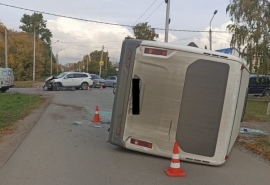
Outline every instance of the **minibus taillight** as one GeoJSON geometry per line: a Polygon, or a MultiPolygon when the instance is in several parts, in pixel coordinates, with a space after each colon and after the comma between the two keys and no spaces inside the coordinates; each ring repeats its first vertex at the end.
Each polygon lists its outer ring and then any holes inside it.
{"type": "Polygon", "coordinates": [[[116,134],[119,135],[120,135],[120,130],[121,132],[120,128],[117,128],[116,130],[116,134]]]}
{"type": "Polygon", "coordinates": [[[152,143],[146,142],[147,141],[142,141],[137,139],[131,138],[130,143],[133,144],[140,146],[147,147],[148,148],[152,148],[152,143]]]}
{"type": "Polygon", "coordinates": [[[167,56],[167,50],[158,49],[150,48],[145,48],[144,53],[150,54],[157,55],[167,56]]]}

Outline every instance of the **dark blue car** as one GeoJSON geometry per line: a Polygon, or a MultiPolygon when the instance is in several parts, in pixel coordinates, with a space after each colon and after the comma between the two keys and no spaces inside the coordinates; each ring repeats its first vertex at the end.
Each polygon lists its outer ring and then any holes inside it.
{"type": "Polygon", "coordinates": [[[249,87],[249,93],[250,95],[263,96],[270,96],[270,75],[260,75],[252,74],[254,75],[250,75],[249,84],[248,89],[249,87]]]}

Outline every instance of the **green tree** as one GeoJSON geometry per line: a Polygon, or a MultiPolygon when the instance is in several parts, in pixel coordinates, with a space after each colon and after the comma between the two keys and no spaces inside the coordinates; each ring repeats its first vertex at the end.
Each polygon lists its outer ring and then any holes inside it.
{"type": "Polygon", "coordinates": [[[113,68],[110,66],[109,68],[102,73],[102,77],[104,78],[108,76],[116,76],[117,74],[117,72],[115,68],[113,68]]]}
{"type": "MultiPolygon", "coordinates": [[[[146,23],[138,23],[135,27],[134,25],[133,30],[135,38],[135,39],[148,40],[154,40],[154,39],[159,37],[159,34],[156,34],[155,30],[153,27],[152,29],[150,25],[148,25],[148,22],[144,22],[146,23]]],[[[130,36],[126,36],[128,37],[125,37],[125,39],[134,39],[130,36]]]]}
{"type": "MultiPolygon", "coordinates": [[[[43,40],[43,47],[44,49],[42,54],[45,60],[41,61],[43,68],[43,70],[41,74],[42,76],[46,76],[50,75],[50,64],[51,48],[50,44],[51,42],[52,34],[51,32],[46,26],[47,21],[43,19],[43,15],[39,13],[34,13],[31,15],[24,14],[20,21],[22,23],[24,23],[19,27],[25,32],[34,34],[34,28],[37,39],[36,39],[38,42],[39,38],[42,42],[43,40]]],[[[56,58],[53,54],[53,63],[56,63],[56,58]]]]}
{"type": "Polygon", "coordinates": [[[270,27],[270,4],[268,0],[231,0],[231,3],[227,6],[226,11],[230,16],[233,23],[227,26],[227,28],[232,35],[231,43],[231,47],[235,47],[241,52],[241,56],[245,55],[249,64],[250,72],[254,69],[256,73],[260,73],[262,74],[269,73],[270,53],[269,42],[270,44],[270,37],[269,33],[270,27]]]}
{"type": "Polygon", "coordinates": [[[128,36],[124,38],[126,39],[135,39],[133,38],[132,37],[128,35],[128,36]]]}
{"type": "Polygon", "coordinates": [[[47,21],[43,19],[43,15],[38,13],[34,13],[31,15],[24,14],[20,21],[20,22],[24,24],[19,27],[19,28],[28,33],[34,33],[34,29],[35,27],[35,32],[38,37],[39,38],[44,41],[48,44],[51,42],[52,34],[50,30],[46,28],[46,25],[47,21]]]}
{"type": "MultiPolygon", "coordinates": [[[[12,68],[14,71],[15,76],[15,80],[20,80],[18,81],[27,80],[32,80],[33,62],[33,36],[30,34],[24,32],[20,32],[7,29],[8,41],[8,66],[12,68]]],[[[48,51],[49,46],[40,39],[37,39],[36,44],[36,75],[37,79],[43,76],[48,76],[50,73],[50,51],[48,51]]],[[[5,60],[4,40],[0,38],[0,68],[5,66],[4,58],[5,60]]],[[[0,24],[0,32],[1,36],[4,36],[5,28],[4,24],[0,24]]],[[[56,65],[53,65],[53,72],[56,71],[56,65]]]]}

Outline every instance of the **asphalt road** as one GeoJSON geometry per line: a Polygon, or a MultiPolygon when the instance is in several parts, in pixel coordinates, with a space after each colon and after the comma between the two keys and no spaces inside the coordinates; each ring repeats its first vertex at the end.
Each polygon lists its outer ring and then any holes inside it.
{"type": "Polygon", "coordinates": [[[114,97],[111,87],[101,90],[97,89],[92,89],[89,91],[74,91],[48,92],[38,91],[34,89],[10,89],[9,93],[15,92],[55,94],[54,99],[41,118],[0,171],[0,185],[108,185],[125,185],[129,184],[140,185],[164,185],[175,184],[192,185],[196,184],[201,185],[235,185],[239,184],[250,185],[270,185],[270,166],[261,161],[249,154],[243,152],[236,147],[234,147],[227,162],[223,166],[215,167],[195,164],[181,161],[181,168],[187,173],[187,177],[179,178],[167,177],[163,170],[170,166],[170,160],[162,158],[139,153],[119,148],[107,142],[109,125],[103,123],[101,128],[94,127],[90,121],[93,117],[93,113],[96,105],[99,106],[101,118],[109,119],[114,97]],[[72,123],[80,123],[77,125],[72,123]]]}

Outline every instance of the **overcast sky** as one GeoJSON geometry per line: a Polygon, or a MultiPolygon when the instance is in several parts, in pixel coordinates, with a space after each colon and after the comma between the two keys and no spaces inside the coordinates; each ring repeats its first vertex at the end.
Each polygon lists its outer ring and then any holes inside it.
{"type": "MultiPolygon", "coordinates": [[[[166,5],[164,0],[83,0],[74,0],[76,1],[65,0],[1,0],[1,3],[38,11],[72,17],[105,22],[115,23],[125,25],[134,25],[139,22],[146,22],[154,28],[165,28],[166,5]],[[143,14],[148,9],[144,16],[143,14]]],[[[81,56],[95,50],[100,50],[103,44],[106,52],[108,50],[110,57],[113,61],[119,61],[121,45],[125,36],[129,35],[133,36],[132,28],[88,22],[54,16],[43,14],[45,20],[47,20],[47,26],[51,31],[53,35],[52,42],[59,40],[58,43],[53,44],[53,49],[54,53],[62,49],[59,53],[59,59],[61,63],[76,62],[81,59],[81,56]]],[[[226,25],[230,24],[230,18],[226,13],[226,8],[231,0],[209,0],[205,1],[199,0],[171,0],[170,15],[171,20],[170,29],[208,31],[211,19],[215,10],[219,10],[212,21],[212,30],[226,31],[226,25]]],[[[174,44],[185,45],[191,42],[195,42],[200,47],[204,48],[205,44],[209,50],[209,33],[189,32],[183,31],[179,32],[175,31],[169,31],[169,42],[174,44]]],[[[20,20],[24,13],[31,15],[34,12],[0,5],[0,21],[7,27],[12,29],[19,30],[20,20]]],[[[214,33],[212,35],[212,50],[229,47],[231,36],[226,33],[214,33]]],[[[160,30],[155,30],[159,35],[158,41],[164,42],[164,31],[160,30]]]]}

